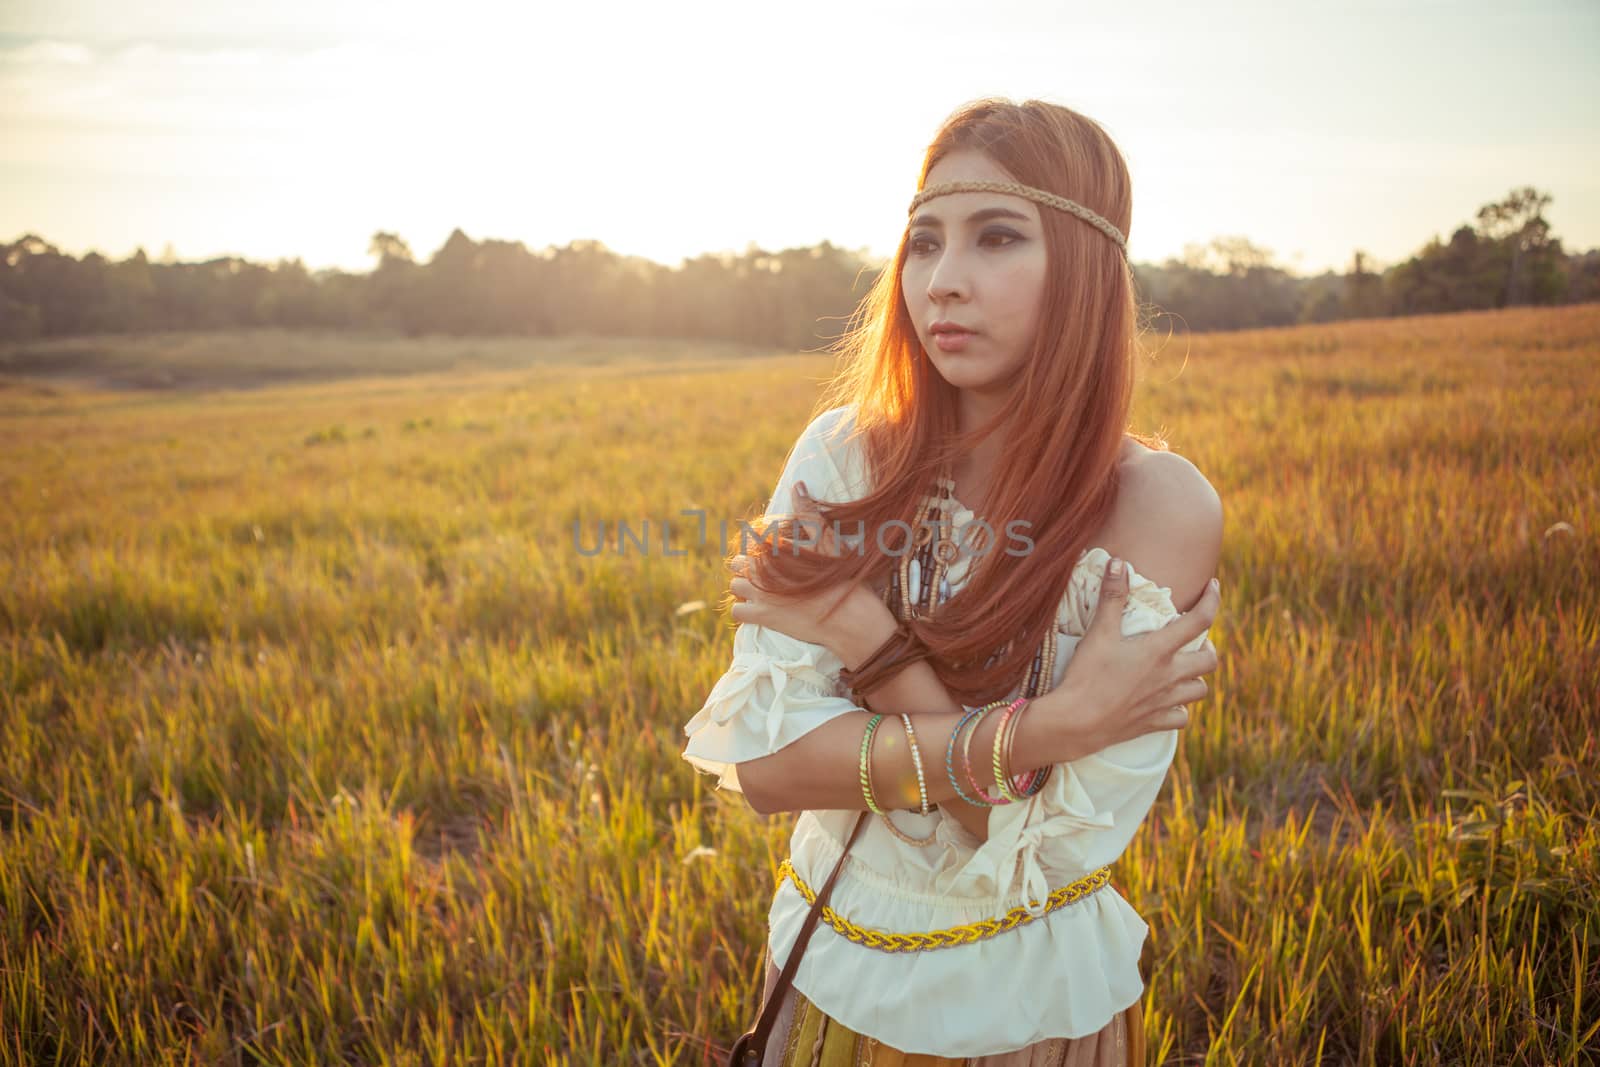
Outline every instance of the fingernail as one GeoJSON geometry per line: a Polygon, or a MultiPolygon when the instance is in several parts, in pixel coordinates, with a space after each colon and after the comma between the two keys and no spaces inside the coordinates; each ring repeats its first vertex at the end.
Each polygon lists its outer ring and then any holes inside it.
{"type": "Polygon", "coordinates": [[[1119,558],[1114,557],[1109,561],[1108,568],[1108,573],[1113,577],[1121,577],[1123,570],[1123,561],[1119,558]]]}
{"type": "Polygon", "coordinates": [[[1210,581],[1210,585],[1213,590],[1220,590],[1220,584],[1217,578],[1213,577],[1210,581]]]}
{"type": "Polygon", "coordinates": [[[796,484],[796,488],[799,494],[804,497],[808,497],[809,494],[803,481],[798,481],[796,484]]]}

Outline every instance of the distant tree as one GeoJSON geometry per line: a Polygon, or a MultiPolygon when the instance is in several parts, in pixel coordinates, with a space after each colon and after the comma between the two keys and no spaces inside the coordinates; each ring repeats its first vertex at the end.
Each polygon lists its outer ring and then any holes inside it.
{"type": "Polygon", "coordinates": [[[1389,272],[1384,283],[1386,297],[1390,305],[1400,314],[1438,313],[1454,310],[1489,308],[1500,305],[1501,275],[1494,243],[1481,240],[1471,226],[1463,225],[1456,229],[1448,242],[1441,242],[1435,237],[1418,253],[1389,272]]]}
{"type": "Polygon", "coordinates": [[[1218,236],[1205,245],[1186,244],[1182,263],[1192,269],[1243,277],[1255,270],[1265,270],[1271,268],[1272,256],[1270,250],[1256,245],[1243,236],[1218,236]]]}
{"type": "Polygon", "coordinates": [[[380,270],[384,265],[400,263],[413,264],[415,260],[407,243],[397,235],[385,232],[379,232],[374,234],[369,243],[368,253],[377,257],[380,270]]]}
{"type": "Polygon", "coordinates": [[[1369,259],[1367,253],[1359,249],[1354,252],[1350,271],[1347,277],[1343,297],[1343,309],[1345,318],[1359,318],[1374,317],[1383,314],[1383,295],[1381,275],[1369,269],[1369,259]]]}
{"type": "Polygon", "coordinates": [[[368,253],[377,257],[378,263],[365,290],[362,315],[377,325],[400,330],[410,337],[424,332],[426,311],[417,301],[423,280],[420,267],[416,264],[409,246],[397,235],[378,231],[370,240],[368,253]]]}
{"type": "Polygon", "coordinates": [[[1477,214],[1478,234],[1501,249],[1505,260],[1503,295],[1499,303],[1503,306],[1532,302],[1552,302],[1559,297],[1563,284],[1557,264],[1561,257],[1560,241],[1552,238],[1543,213],[1553,198],[1529,185],[1512,190],[1503,200],[1482,206],[1477,214]]]}
{"type": "Polygon", "coordinates": [[[1570,302],[1587,302],[1600,300],[1600,250],[1590,250],[1581,254],[1573,254],[1567,258],[1566,268],[1567,284],[1565,299],[1570,302]]]}
{"type": "Polygon", "coordinates": [[[112,323],[109,328],[137,331],[156,325],[154,296],[156,292],[154,273],[156,269],[150,262],[142,246],[128,259],[111,266],[109,283],[112,308],[112,323]]]}
{"type": "Polygon", "coordinates": [[[1288,325],[1300,320],[1302,313],[1302,295],[1293,278],[1272,262],[1272,252],[1239,236],[1225,236],[1203,245],[1187,245],[1181,258],[1169,259],[1163,266],[1136,271],[1142,301],[1152,303],[1163,310],[1178,313],[1189,328],[1197,330],[1288,325]]]}

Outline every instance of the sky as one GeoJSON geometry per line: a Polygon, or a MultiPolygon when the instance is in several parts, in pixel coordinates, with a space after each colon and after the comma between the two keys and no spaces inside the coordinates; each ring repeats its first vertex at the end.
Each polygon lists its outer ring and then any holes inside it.
{"type": "Polygon", "coordinates": [[[1049,99],[1097,120],[1121,148],[1133,178],[1132,259],[1156,263],[1221,236],[1244,236],[1296,274],[1346,269],[1358,247],[1380,267],[1402,260],[1523,184],[1553,196],[1546,217],[1569,251],[1600,246],[1600,4],[1591,0],[1488,2],[1078,2],[812,0],[803,6],[742,2],[536,3],[280,0],[270,4],[207,0],[0,0],[0,241],[34,233],[67,252],[125,258],[138,247],[190,261],[229,255],[368,271],[374,232],[397,233],[426,261],[457,227],[474,239],[520,240],[532,250],[584,238],[668,265],[705,252],[832,243],[886,258],[903,232],[924,148],[946,115],[976,96],[1049,99]]]}

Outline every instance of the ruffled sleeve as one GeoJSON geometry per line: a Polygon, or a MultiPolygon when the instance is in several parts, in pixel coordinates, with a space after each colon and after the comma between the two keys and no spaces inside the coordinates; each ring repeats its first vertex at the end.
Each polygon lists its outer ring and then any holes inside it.
{"type": "MultiPolygon", "coordinates": [[[[1038,915],[1051,889],[1115,860],[1125,850],[1153,804],[1177,750],[1179,730],[1145,734],[1073,761],[1056,765],[1044,789],[1028,801],[989,809],[989,838],[979,850],[1000,886],[1023,894],[1030,911],[1038,915]]],[[[1110,555],[1099,547],[1089,549],[1075,573],[1058,617],[1058,662],[1065,663],[1087,631],[1099,598],[1100,576],[1110,555]]],[[[1129,569],[1129,595],[1121,617],[1124,637],[1159,629],[1179,616],[1168,589],[1129,569]]],[[[1210,645],[1208,630],[1182,647],[1192,651],[1210,645]]]]}
{"type": "MultiPolygon", "coordinates": [[[[748,804],[738,777],[738,764],[776,752],[810,731],[843,714],[860,710],[837,680],[844,663],[826,647],[793,638],[780,631],[751,623],[740,623],[735,630],[731,665],[711,690],[702,707],[684,726],[687,742],[681,756],[700,772],[718,774],[717,788],[733,791],[748,804]]],[[[840,452],[848,420],[848,408],[833,408],[814,419],[796,441],[766,509],[766,514],[792,514],[791,491],[796,481],[804,480],[813,498],[836,502],[853,498],[859,487],[857,466],[840,452]]]]}

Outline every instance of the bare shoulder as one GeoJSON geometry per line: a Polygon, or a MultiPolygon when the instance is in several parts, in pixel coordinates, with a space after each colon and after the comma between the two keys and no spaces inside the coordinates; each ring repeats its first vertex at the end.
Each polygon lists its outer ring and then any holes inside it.
{"type": "Polygon", "coordinates": [[[1173,603],[1179,611],[1189,611],[1204,593],[1207,583],[1216,574],[1223,536],[1223,510],[1219,494],[1191,460],[1171,451],[1155,451],[1139,445],[1124,451],[1115,523],[1117,549],[1138,573],[1171,590],[1173,603]]]}

